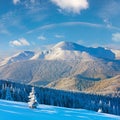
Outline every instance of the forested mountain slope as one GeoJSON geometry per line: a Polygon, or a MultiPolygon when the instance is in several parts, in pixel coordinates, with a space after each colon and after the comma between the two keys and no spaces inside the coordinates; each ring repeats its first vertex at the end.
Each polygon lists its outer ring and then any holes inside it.
{"type": "Polygon", "coordinates": [[[107,79],[100,81],[96,82],[95,85],[87,89],[86,91],[92,93],[106,95],[116,96],[120,96],[120,75],[118,75],[112,78],[108,79],[107,79]]]}
{"type": "Polygon", "coordinates": [[[0,68],[0,77],[1,79],[5,79],[11,81],[18,82],[22,83],[29,84],[33,83],[37,85],[46,85],[54,81],[59,80],[62,78],[66,78],[72,76],[70,77],[75,77],[80,78],[77,80],[83,79],[97,81],[95,80],[99,80],[107,78],[112,77],[120,73],[120,66],[119,62],[112,62],[96,59],[98,60],[93,60],[89,61],[89,62],[84,60],[72,61],[66,61],[54,60],[49,61],[45,60],[38,60],[26,61],[14,63],[1,67],[0,68]]]}

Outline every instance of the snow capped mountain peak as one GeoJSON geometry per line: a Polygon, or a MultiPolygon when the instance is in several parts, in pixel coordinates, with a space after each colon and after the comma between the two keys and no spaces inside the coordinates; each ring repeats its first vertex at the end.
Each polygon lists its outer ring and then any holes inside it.
{"type": "Polygon", "coordinates": [[[80,51],[84,51],[85,49],[85,47],[78,44],[71,42],[67,42],[64,41],[60,42],[53,47],[53,49],[58,49],[67,50],[71,50],[80,51]]]}
{"type": "Polygon", "coordinates": [[[81,59],[86,60],[84,59],[88,60],[91,60],[92,56],[88,53],[86,51],[87,48],[78,44],[71,42],[65,42],[63,41],[59,43],[54,46],[49,53],[45,55],[45,59],[48,60],[79,60],[81,59]]]}
{"type": "Polygon", "coordinates": [[[11,57],[12,58],[18,60],[16,59],[20,60],[18,59],[24,59],[32,57],[34,54],[34,52],[30,51],[24,51],[20,52],[16,54],[11,57]]]}
{"type": "Polygon", "coordinates": [[[17,62],[25,60],[36,60],[40,59],[47,60],[80,60],[78,59],[85,60],[92,60],[96,58],[107,59],[109,59],[114,60],[115,58],[116,53],[119,58],[118,54],[119,56],[119,51],[115,51],[107,49],[100,47],[95,48],[89,47],[85,47],[76,43],[71,42],[67,42],[63,41],[61,42],[60,42],[54,46],[54,47],[47,51],[38,51],[40,52],[26,51],[20,52],[10,57],[6,58],[5,59],[0,61],[0,66],[2,66],[6,64],[11,64],[9,63],[17,62]]]}
{"type": "Polygon", "coordinates": [[[110,50],[106,49],[102,47],[93,48],[91,47],[85,47],[76,43],[70,42],[61,42],[57,44],[53,47],[54,48],[51,50],[55,51],[59,51],[58,50],[63,52],[64,51],[68,50],[69,52],[72,51],[85,52],[89,54],[89,55],[97,58],[108,59],[113,59],[111,60],[115,59],[115,54],[110,50]]]}
{"type": "Polygon", "coordinates": [[[53,47],[53,49],[59,49],[57,48],[65,49],[72,48],[72,43],[63,41],[61,42],[60,42],[53,47]],[[70,46],[70,44],[71,44],[71,45],[70,46]]]}
{"type": "Polygon", "coordinates": [[[6,64],[11,64],[9,63],[17,62],[30,59],[33,55],[34,57],[34,52],[30,51],[22,51],[24,52],[20,52],[10,57],[5,58],[2,62],[1,60],[0,66],[2,66],[6,64]]]}

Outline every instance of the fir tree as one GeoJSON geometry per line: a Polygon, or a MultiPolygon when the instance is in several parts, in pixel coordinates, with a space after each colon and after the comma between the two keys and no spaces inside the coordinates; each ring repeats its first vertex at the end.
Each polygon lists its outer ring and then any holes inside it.
{"type": "Polygon", "coordinates": [[[5,99],[8,100],[13,100],[12,95],[11,97],[11,92],[9,87],[7,87],[6,90],[6,95],[5,99]]]}
{"type": "Polygon", "coordinates": [[[31,109],[37,108],[38,104],[37,100],[36,99],[34,87],[32,87],[32,91],[30,92],[29,97],[28,95],[29,100],[28,104],[30,108],[33,108],[31,109]]]}
{"type": "Polygon", "coordinates": [[[103,112],[102,106],[103,106],[101,99],[99,102],[99,107],[98,112],[101,113],[103,112]]]}

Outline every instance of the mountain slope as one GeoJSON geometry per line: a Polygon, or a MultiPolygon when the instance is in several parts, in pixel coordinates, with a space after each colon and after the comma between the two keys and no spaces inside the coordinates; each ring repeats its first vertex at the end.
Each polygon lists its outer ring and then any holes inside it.
{"type": "Polygon", "coordinates": [[[62,120],[60,119],[69,120],[81,120],[79,119],[86,120],[104,120],[119,120],[120,118],[119,116],[112,115],[108,114],[99,113],[82,109],[73,109],[63,108],[45,105],[39,105],[37,109],[30,109],[26,103],[16,102],[10,101],[0,100],[0,119],[3,120],[21,120],[53,120],[62,120]]]}
{"type": "Polygon", "coordinates": [[[65,78],[55,81],[52,82],[45,87],[48,87],[62,90],[77,91],[82,91],[94,85],[95,81],[82,79],[82,78],[77,79],[76,77],[67,77],[69,78],[65,78]]]}
{"type": "Polygon", "coordinates": [[[106,95],[110,95],[117,96],[118,95],[119,97],[120,93],[120,75],[118,75],[112,78],[108,79],[106,79],[98,82],[97,81],[95,85],[91,87],[86,90],[88,92],[100,94],[106,95]]]}
{"type": "Polygon", "coordinates": [[[0,68],[0,77],[1,79],[5,79],[16,82],[24,83],[28,84],[31,83],[36,82],[37,85],[39,82],[39,85],[45,85],[50,82],[54,80],[59,79],[61,77],[68,75],[71,68],[71,66],[67,64],[62,61],[53,61],[37,60],[30,60],[32,61],[27,61],[19,62],[19,65],[18,63],[14,63],[9,65],[3,66],[5,67],[0,68]]]}
{"type": "Polygon", "coordinates": [[[110,59],[115,59],[115,55],[112,51],[101,47],[95,48],[89,47],[85,47],[75,43],[69,42],[61,42],[57,44],[51,49],[51,51],[52,57],[54,58],[53,56],[60,56],[56,58],[60,58],[62,59],[61,57],[65,58],[64,57],[67,59],[67,58],[70,59],[72,55],[73,56],[75,57],[73,58],[78,58],[79,60],[80,56],[79,54],[83,52],[88,54],[90,56],[97,57],[95,58],[110,59]],[[60,55],[63,54],[63,56],[60,55]],[[65,57],[66,56],[68,57],[65,57]]]}
{"type": "Polygon", "coordinates": [[[34,60],[19,62],[19,65],[18,63],[14,63],[4,66],[0,68],[0,79],[10,80],[11,81],[24,83],[29,84],[33,83],[37,85],[46,85],[54,81],[59,80],[62,78],[66,78],[72,76],[70,77],[75,77],[75,76],[80,79],[83,78],[87,80],[99,80],[111,77],[116,75],[120,73],[120,63],[118,62],[110,62],[102,60],[97,59],[95,60],[90,60],[89,62],[83,59],[81,60],[64,61],[58,60],[48,60],[50,61],[44,60],[34,60]]]}
{"type": "Polygon", "coordinates": [[[113,77],[120,74],[120,60],[115,60],[115,55],[112,51],[105,48],[97,47],[99,48],[85,47],[75,43],[69,42],[60,42],[50,49],[50,50],[38,52],[26,51],[19,53],[0,62],[0,79],[3,79],[16,82],[27,84],[31,84],[47,86],[59,89],[72,90],[84,90],[93,85],[94,81],[97,81],[113,77]]]}
{"type": "Polygon", "coordinates": [[[0,66],[1,66],[12,63],[16,62],[25,61],[23,60],[28,60],[32,57],[34,56],[34,52],[30,51],[25,51],[18,53],[10,57],[6,58],[0,62],[0,66]]]}

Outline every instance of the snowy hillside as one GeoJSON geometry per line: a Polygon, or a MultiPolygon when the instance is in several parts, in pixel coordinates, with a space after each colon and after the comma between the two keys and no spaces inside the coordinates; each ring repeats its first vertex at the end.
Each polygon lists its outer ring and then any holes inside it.
{"type": "Polygon", "coordinates": [[[34,52],[30,51],[22,51],[24,52],[20,52],[10,57],[5,58],[4,60],[0,61],[0,66],[1,66],[12,63],[17,62],[23,61],[24,60],[28,60],[32,57],[34,56],[34,52]]]}
{"type": "Polygon", "coordinates": [[[81,58],[89,60],[90,59],[93,57],[105,59],[113,59],[115,58],[115,54],[110,50],[104,49],[106,48],[99,47],[97,48],[87,47],[71,42],[63,42],[65,41],[61,42],[57,44],[52,48],[50,53],[45,56],[45,59],[49,60],[53,60],[57,59],[62,60],[72,60],[81,59],[81,58]]]}
{"type": "MultiPolygon", "coordinates": [[[[8,57],[1,61],[0,62],[0,66],[1,66],[12,63],[17,62],[19,62],[25,60],[38,60],[42,59],[47,60],[76,60],[81,59],[89,61],[90,60],[97,58],[107,59],[114,60],[115,58],[116,52],[100,47],[94,48],[90,47],[86,47],[75,43],[69,42],[61,42],[59,43],[54,46],[49,50],[35,52],[33,51],[24,51],[16,54],[12,56],[8,57]]],[[[117,55],[119,58],[119,56],[118,52],[120,51],[117,51],[117,55]]]]}
{"type": "Polygon", "coordinates": [[[59,48],[60,49],[55,49],[57,50],[53,51],[49,54],[45,56],[45,59],[48,60],[81,60],[79,59],[83,60],[88,61],[92,60],[92,55],[91,57],[88,53],[84,52],[77,51],[63,50],[59,48]]]}
{"type": "Polygon", "coordinates": [[[73,109],[63,108],[45,105],[39,105],[37,109],[29,109],[27,104],[26,103],[14,102],[2,100],[0,100],[0,120],[120,120],[120,116],[111,115],[109,114],[97,113],[95,112],[82,109],[73,109]]]}

